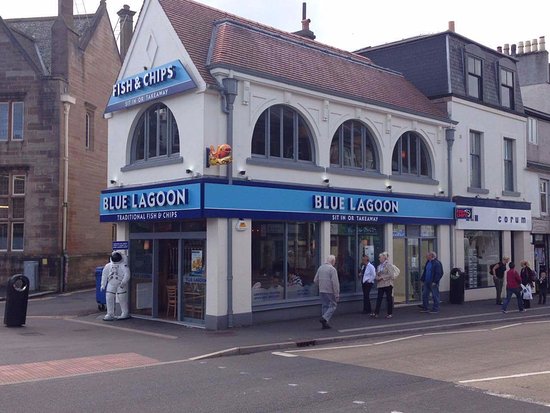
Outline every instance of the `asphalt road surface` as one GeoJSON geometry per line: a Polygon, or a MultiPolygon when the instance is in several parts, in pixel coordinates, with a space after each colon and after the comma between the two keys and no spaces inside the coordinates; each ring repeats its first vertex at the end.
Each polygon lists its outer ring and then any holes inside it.
{"type": "MultiPolygon", "coordinates": [[[[550,321],[489,326],[478,329],[426,334],[395,336],[342,344],[338,346],[200,360],[178,357],[178,346],[161,344],[176,341],[161,337],[151,337],[149,349],[145,341],[133,347],[130,332],[127,341],[121,339],[124,331],[117,332],[118,340],[111,341],[107,334],[101,348],[87,356],[76,355],[72,341],[67,340],[65,358],[60,358],[60,348],[49,362],[35,361],[33,365],[16,364],[0,366],[0,378],[13,374],[16,380],[0,382],[0,412],[159,412],[345,412],[352,411],[375,412],[485,412],[549,412],[550,404],[548,380],[550,376],[547,345],[550,339],[550,321]],[[110,358],[108,349],[117,355],[110,358]]],[[[42,353],[51,349],[35,347],[30,342],[24,351],[42,353]]]]}

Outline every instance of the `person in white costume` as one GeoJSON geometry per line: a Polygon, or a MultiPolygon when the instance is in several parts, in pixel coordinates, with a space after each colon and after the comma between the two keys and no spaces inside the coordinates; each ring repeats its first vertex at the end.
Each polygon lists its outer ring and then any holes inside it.
{"type": "Polygon", "coordinates": [[[106,290],[106,295],[107,313],[103,319],[105,321],[121,320],[129,318],[128,289],[128,283],[130,279],[130,274],[125,255],[119,252],[115,251],[111,254],[110,263],[106,264],[102,272],[101,285],[101,291],[106,290]],[[115,318],[115,303],[117,295],[121,310],[121,315],[115,318]]]}

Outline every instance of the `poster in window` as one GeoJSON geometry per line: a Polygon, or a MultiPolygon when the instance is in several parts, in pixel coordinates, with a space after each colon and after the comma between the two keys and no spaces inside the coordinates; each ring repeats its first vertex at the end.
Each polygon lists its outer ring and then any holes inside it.
{"type": "Polygon", "coordinates": [[[203,273],[203,251],[201,250],[192,250],[191,253],[191,274],[194,275],[202,275],[203,273]]]}

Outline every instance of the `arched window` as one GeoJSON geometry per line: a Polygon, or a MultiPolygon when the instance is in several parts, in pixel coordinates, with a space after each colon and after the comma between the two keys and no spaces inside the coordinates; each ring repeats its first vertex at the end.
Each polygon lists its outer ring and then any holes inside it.
{"type": "Polygon", "coordinates": [[[147,161],[154,158],[179,156],[180,147],[178,127],[171,111],[163,103],[157,103],[146,110],[139,119],[133,134],[131,157],[131,162],[143,161],[147,161]]]}
{"type": "Polygon", "coordinates": [[[378,160],[377,153],[373,138],[367,127],[360,122],[354,120],[350,120],[343,123],[338,129],[333,137],[330,150],[330,162],[331,166],[346,168],[353,168],[363,170],[378,170],[378,160]]]}
{"type": "Polygon", "coordinates": [[[405,132],[399,139],[394,148],[392,159],[392,173],[396,174],[420,176],[431,177],[431,172],[429,153],[425,144],[419,135],[413,132],[405,132]]]}
{"type": "Polygon", "coordinates": [[[307,124],[304,119],[300,114],[290,107],[282,105],[275,105],[265,110],[259,118],[254,129],[252,139],[252,154],[256,156],[294,161],[305,161],[314,162],[314,155],[312,134],[307,124]]]}

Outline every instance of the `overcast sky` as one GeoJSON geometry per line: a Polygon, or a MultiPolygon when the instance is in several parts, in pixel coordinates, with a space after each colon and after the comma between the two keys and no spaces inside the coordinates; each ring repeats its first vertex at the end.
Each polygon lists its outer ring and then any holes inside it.
{"type": "MultiPolygon", "coordinates": [[[[529,2],[499,2],[479,0],[448,1],[444,0],[307,0],[307,15],[312,21],[310,27],[317,37],[317,41],[346,50],[356,50],[363,47],[377,45],[423,34],[430,34],[447,30],[449,21],[455,21],[456,32],[488,47],[495,48],[506,43],[512,44],[545,36],[550,40],[550,32],[545,32],[550,26],[550,0],[533,0],[529,2]]],[[[200,2],[255,21],[286,31],[296,31],[301,29],[302,0],[200,0],[200,2]]],[[[0,0],[0,17],[5,18],[51,16],[57,14],[57,0],[0,0]]],[[[144,0],[107,0],[109,14],[115,27],[117,14],[124,4],[128,4],[132,10],[139,11],[144,0]]],[[[74,9],[77,14],[95,12],[100,0],[74,0],[74,9]]]]}

